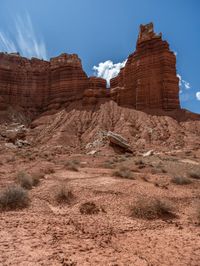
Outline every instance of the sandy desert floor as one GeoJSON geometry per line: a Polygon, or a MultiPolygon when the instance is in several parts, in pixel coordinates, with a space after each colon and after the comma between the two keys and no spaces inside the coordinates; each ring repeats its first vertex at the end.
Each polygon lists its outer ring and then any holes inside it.
{"type": "Polygon", "coordinates": [[[185,176],[192,171],[200,171],[200,163],[198,151],[194,152],[188,152],[180,151],[158,154],[146,157],[129,155],[112,155],[108,156],[98,155],[91,156],[78,154],[71,156],[62,154],[54,156],[28,151],[13,151],[5,156],[2,150],[1,154],[0,185],[2,189],[10,184],[15,183],[16,173],[22,170],[32,173],[44,173],[39,184],[28,191],[30,202],[27,208],[0,212],[0,265],[4,266],[13,265],[27,266],[40,265],[63,265],[67,266],[82,265],[109,265],[115,266],[119,265],[150,266],[170,265],[179,266],[198,266],[200,262],[200,230],[198,213],[200,213],[200,180],[188,177],[192,183],[180,185],[170,182],[173,176],[185,176]],[[172,210],[175,217],[163,217],[156,219],[147,219],[139,217],[133,215],[134,206],[137,206],[138,199],[148,202],[155,198],[167,202],[172,210]],[[73,195],[69,202],[57,201],[56,197],[62,187],[67,188],[73,195]],[[131,173],[131,178],[124,178],[116,176],[116,170],[125,166],[131,173]],[[86,214],[80,211],[83,204],[89,202],[95,206],[92,213],[86,214]],[[75,161],[79,163],[78,171],[72,171],[66,168],[66,161],[75,161]]]}

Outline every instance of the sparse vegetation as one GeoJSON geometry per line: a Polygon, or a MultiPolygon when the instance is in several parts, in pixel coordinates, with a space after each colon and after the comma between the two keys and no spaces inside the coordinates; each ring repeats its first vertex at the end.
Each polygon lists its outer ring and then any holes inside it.
{"type": "Polygon", "coordinates": [[[68,203],[66,204],[72,203],[70,202],[74,199],[74,195],[71,189],[70,189],[65,186],[61,186],[57,192],[56,199],[58,203],[68,203]]]}
{"type": "Polygon", "coordinates": [[[44,174],[40,173],[32,173],[31,177],[32,177],[33,182],[33,186],[37,186],[40,182],[40,178],[41,180],[44,176],[44,174]]]}
{"type": "Polygon", "coordinates": [[[43,169],[44,174],[51,174],[55,173],[55,168],[54,170],[53,166],[49,166],[51,165],[47,166],[46,166],[44,170],[43,169]]]}
{"type": "Polygon", "coordinates": [[[189,171],[189,176],[194,179],[200,179],[200,170],[198,171],[194,171],[194,170],[190,172],[189,171]]]}
{"type": "Polygon", "coordinates": [[[0,193],[0,209],[3,210],[10,210],[19,208],[23,208],[27,206],[29,202],[27,191],[20,186],[13,185],[8,187],[1,192],[0,193]]]}
{"type": "Polygon", "coordinates": [[[94,202],[88,202],[81,204],[81,205],[79,209],[81,214],[86,214],[88,215],[95,214],[99,213],[100,209],[98,208],[94,202]]]}
{"type": "Polygon", "coordinates": [[[181,176],[175,176],[177,177],[173,177],[171,180],[171,182],[177,185],[185,185],[193,183],[192,182],[189,178],[181,176]]]}
{"type": "Polygon", "coordinates": [[[26,189],[31,189],[34,183],[33,179],[30,175],[23,171],[20,171],[17,175],[17,181],[21,187],[25,188],[26,189]]]}
{"type": "Polygon", "coordinates": [[[113,160],[107,160],[109,161],[105,161],[102,166],[105,168],[109,169],[113,169],[115,167],[114,162],[113,160]]]}
{"type": "Polygon", "coordinates": [[[143,198],[145,199],[139,199],[134,205],[131,209],[131,216],[134,217],[142,219],[152,220],[155,219],[164,219],[175,218],[176,216],[173,212],[172,207],[166,202],[162,200],[158,199],[154,198],[156,199],[143,198]]]}
{"type": "Polygon", "coordinates": [[[117,177],[120,177],[126,179],[134,179],[132,171],[128,168],[126,167],[121,167],[121,168],[114,172],[113,175],[117,177]]]}
{"type": "Polygon", "coordinates": [[[69,160],[71,161],[67,161],[65,164],[65,168],[70,171],[79,171],[80,161],[76,160],[69,160]]]}

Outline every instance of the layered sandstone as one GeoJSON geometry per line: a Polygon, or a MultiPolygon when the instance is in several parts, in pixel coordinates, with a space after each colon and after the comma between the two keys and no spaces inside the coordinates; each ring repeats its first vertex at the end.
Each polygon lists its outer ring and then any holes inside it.
{"type": "Polygon", "coordinates": [[[85,105],[94,105],[101,102],[101,103],[106,101],[110,96],[110,90],[106,89],[106,80],[96,77],[90,77],[89,79],[89,83],[88,90],[87,88],[84,92],[84,96],[83,103],[85,105]]]}
{"type": "Polygon", "coordinates": [[[135,52],[129,56],[126,64],[117,77],[111,80],[111,93],[112,97],[119,105],[126,106],[131,106],[137,109],[156,108],[167,110],[178,109],[180,108],[179,101],[179,81],[176,75],[176,59],[174,53],[169,50],[169,44],[165,41],[162,40],[162,35],[154,33],[153,24],[140,25],[140,31],[135,52]]]}
{"type": "Polygon", "coordinates": [[[101,78],[92,77],[88,78],[82,67],[81,61],[76,54],[63,54],[48,61],[40,60],[35,58],[29,59],[22,57],[17,53],[8,54],[0,53],[0,110],[4,110],[10,105],[18,108],[33,118],[44,112],[47,113],[55,112],[61,108],[66,108],[70,103],[79,101],[85,106],[90,106],[105,102],[110,99],[114,100],[121,106],[130,106],[136,109],[158,108],[165,110],[180,109],[179,103],[178,88],[178,79],[176,75],[176,59],[174,53],[169,50],[169,46],[167,42],[162,40],[162,36],[154,33],[152,23],[142,26],[140,26],[140,31],[135,52],[129,56],[126,64],[117,77],[111,80],[111,90],[106,89],[106,81],[101,78]]]}
{"type": "Polygon", "coordinates": [[[18,54],[8,54],[0,53],[0,109],[5,109],[7,105],[20,107],[24,111],[29,113],[33,116],[44,111],[59,109],[62,105],[66,106],[69,102],[81,99],[83,96],[84,90],[89,87],[89,80],[82,68],[81,61],[76,54],[69,55],[67,54],[62,54],[59,56],[51,59],[50,62],[41,60],[35,58],[29,59],[22,57],[18,54]]]}
{"type": "Polygon", "coordinates": [[[0,53],[0,93],[1,99],[0,103],[1,107],[0,108],[3,109],[8,105],[17,106],[32,113],[39,112],[47,102],[48,98],[49,84],[49,63],[45,61],[34,58],[30,60],[26,58],[19,56],[19,54],[8,54],[0,53]]]}

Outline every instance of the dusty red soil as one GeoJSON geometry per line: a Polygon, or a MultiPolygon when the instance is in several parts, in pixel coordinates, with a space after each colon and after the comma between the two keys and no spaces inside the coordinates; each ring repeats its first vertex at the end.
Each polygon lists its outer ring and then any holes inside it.
{"type": "Polygon", "coordinates": [[[6,157],[1,152],[1,182],[3,186],[13,182],[17,171],[24,169],[30,172],[47,169],[51,166],[55,171],[54,173],[46,174],[38,186],[29,191],[31,201],[29,207],[22,210],[9,211],[1,213],[0,230],[0,265],[140,265],[185,265],[198,266],[200,259],[200,233],[198,223],[195,216],[195,209],[199,199],[200,180],[195,180],[189,185],[177,185],[169,182],[175,171],[179,175],[187,173],[192,169],[199,170],[200,168],[198,151],[193,154],[185,155],[184,151],[174,153],[155,155],[143,158],[145,168],[139,169],[137,162],[142,157],[128,156],[104,156],[74,155],[70,157],[66,155],[58,155],[48,161],[40,155],[40,160],[21,156],[22,153],[18,151],[6,157]],[[178,218],[172,219],[147,220],[131,217],[131,208],[139,197],[148,198],[157,197],[171,202],[178,218]],[[56,191],[60,185],[69,187],[76,196],[70,204],[59,204],[55,199],[56,191]],[[94,202],[101,211],[97,214],[85,215],[80,213],[79,206],[88,201],[94,202]],[[134,176],[134,180],[124,179],[113,176],[113,172],[123,165],[130,168],[134,176]],[[78,172],[65,170],[64,163],[75,158],[81,162],[81,166],[78,172]],[[104,163],[112,160],[110,169],[104,168],[104,163]],[[166,173],[162,173],[163,166],[166,173]]]}
{"type": "MultiPolygon", "coordinates": [[[[43,177],[38,185],[28,191],[30,202],[27,208],[0,212],[0,265],[4,266],[13,265],[69,265],[128,265],[140,266],[145,265],[158,266],[162,265],[189,266],[198,266],[200,259],[200,229],[197,209],[200,208],[200,180],[191,178],[189,174],[193,171],[200,172],[200,144],[199,140],[200,130],[200,121],[198,116],[185,112],[151,114],[117,106],[115,102],[108,102],[93,110],[71,106],[52,115],[42,116],[33,122],[27,129],[25,139],[31,145],[19,147],[9,141],[3,132],[7,129],[13,129],[12,121],[7,118],[7,123],[1,122],[0,151],[0,191],[11,184],[16,184],[16,173],[23,170],[30,174],[37,173],[43,173],[43,177]],[[132,215],[132,210],[140,198],[147,201],[156,198],[168,203],[172,208],[176,217],[163,217],[151,220],[138,218],[132,215]],[[123,153],[119,150],[110,146],[108,140],[104,136],[104,131],[110,131],[120,134],[127,139],[134,153],[123,153]],[[55,199],[60,186],[70,189],[74,196],[70,203],[59,202],[55,199]],[[95,214],[82,214],[79,208],[88,201],[95,203],[99,212],[95,214]],[[119,178],[113,173],[123,166],[128,168],[134,179],[119,178]],[[192,184],[182,185],[173,184],[170,179],[175,176],[188,177],[192,184]],[[66,161],[79,161],[78,171],[71,171],[66,168],[66,161]],[[144,157],[144,153],[152,149],[152,155],[144,157]]],[[[25,117],[18,117],[18,122],[22,123],[25,117]]]]}

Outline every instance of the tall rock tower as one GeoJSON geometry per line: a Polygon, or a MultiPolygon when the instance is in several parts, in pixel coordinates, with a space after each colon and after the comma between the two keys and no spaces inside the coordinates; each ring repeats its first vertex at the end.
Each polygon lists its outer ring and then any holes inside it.
{"type": "Polygon", "coordinates": [[[140,29],[135,52],[129,56],[126,64],[117,77],[111,80],[111,95],[114,100],[118,102],[119,105],[126,106],[131,106],[139,110],[146,109],[158,109],[171,110],[180,108],[179,99],[179,80],[176,74],[176,58],[173,52],[169,50],[169,44],[165,41],[162,40],[162,35],[154,33],[153,22],[146,25],[140,25],[140,29]]]}

